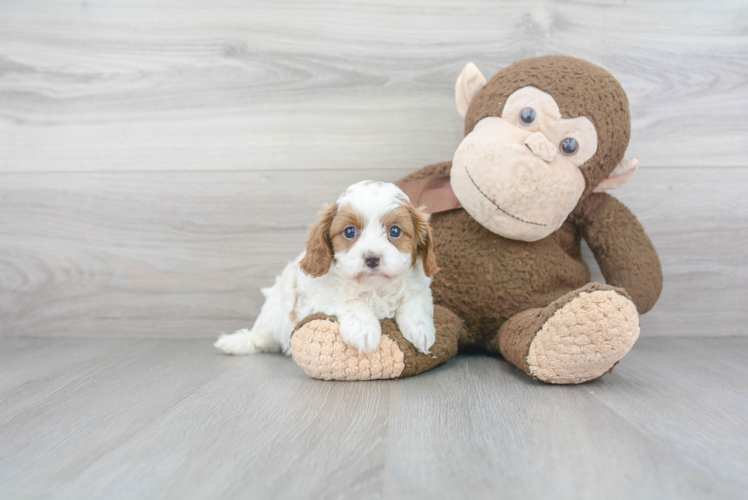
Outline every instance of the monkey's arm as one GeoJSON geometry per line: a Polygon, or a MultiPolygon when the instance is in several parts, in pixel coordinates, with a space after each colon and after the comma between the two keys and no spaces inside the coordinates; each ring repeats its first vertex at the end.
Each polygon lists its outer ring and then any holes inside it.
{"type": "Polygon", "coordinates": [[[593,193],[579,205],[572,215],[570,219],[582,229],[582,234],[593,253],[608,284],[624,288],[631,296],[640,314],[646,313],[653,307],[661,292],[663,280],[660,261],[653,244],[636,218],[624,204],[606,193],[593,193]]]}

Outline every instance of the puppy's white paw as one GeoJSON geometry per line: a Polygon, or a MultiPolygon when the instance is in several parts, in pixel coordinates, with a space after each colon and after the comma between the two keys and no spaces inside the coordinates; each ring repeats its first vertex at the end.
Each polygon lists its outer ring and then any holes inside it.
{"type": "Polygon", "coordinates": [[[234,355],[241,355],[271,351],[271,345],[268,341],[267,336],[246,329],[242,329],[232,334],[222,334],[214,344],[215,347],[227,354],[234,355]]]}
{"type": "Polygon", "coordinates": [[[407,316],[405,317],[398,317],[397,322],[403,336],[407,340],[420,352],[426,354],[430,353],[430,349],[435,342],[435,335],[436,331],[432,318],[426,318],[418,319],[407,316]]]}
{"type": "Polygon", "coordinates": [[[343,341],[347,344],[357,348],[361,353],[370,354],[379,346],[381,339],[381,326],[378,319],[373,315],[363,315],[359,316],[347,315],[340,318],[340,331],[343,341]]]}

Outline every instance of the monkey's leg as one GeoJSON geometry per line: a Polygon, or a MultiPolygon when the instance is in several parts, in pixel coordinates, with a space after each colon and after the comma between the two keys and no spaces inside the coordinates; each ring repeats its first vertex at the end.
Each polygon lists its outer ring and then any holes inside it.
{"type": "Polygon", "coordinates": [[[457,355],[458,342],[465,329],[463,322],[452,312],[440,306],[435,306],[436,341],[429,354],[419,353],[401,334],[394,320],[381,320],[382,339],[378,348],[370,355],[360,354],[357,349],[343,343],[337,318],[319,314],[309,316],[299,323],[291,338],[291,349],[294,360],[310,377],[327,380],[367,380],[400,378],[415,375],[428,370],[457,355]]]}
{"type": "Polygon", "coordinates": [[[532,377],[547,383],[562,384],[576,384],[596,379],[609,372],[631,348],[639,336],[639,317],[635,306],[624,290],[610,286],[591,283],[561,297],[545,308],[530,309],[514,316],[502,325],[496,338],[492,339],[487,347],[490,351],[501,353],[506,359],[532,377]]]}

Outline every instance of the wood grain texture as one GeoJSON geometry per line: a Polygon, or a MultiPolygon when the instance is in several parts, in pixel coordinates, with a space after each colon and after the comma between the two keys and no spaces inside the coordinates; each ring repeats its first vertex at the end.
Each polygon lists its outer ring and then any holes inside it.
{"type": "Polygon", "coordinates": [[[602,498],[684,499],[697,498],[741,499],[748,485],[745,473],[748,462],[748,393],[745,386],[748,339],[642,339],[611,375],[581,386],[551,386],[532,381],[504,361],[484,356],[461,356],[432,371],[410,379],[372,382],[326,382],[309,379],[290,359],[277,355],[230,357],[217,354],[206,340],[126,339],[49,339],[1,338],[0,351],[0,377],[0,498],[156,498],[315,498],[505,498],[509,499],[602,498]]]}
{"type": "Polygon", "coordinates": [[[584,58],[608,68],[622,83],[632,101],[633,133],[629,154],[648,167],[746,166],[748,119],[748,3],[737,1],[602,0],[554,2],[547,0],[475,1],[441,0],[413,3],[394,1],[273,1],[217,0],[163,1],[71,0],[49,1],[6,0],[0,3],[0,171],[262,170],[412,168],[451,157],[463,131],[452,97],[455,79],[466,62],[473,61],[489,76],[514,61],[536,55],[565,54],[584,58]]]}
{"type": "Polygon", "coordinates": [[[640,217],[660,252],[665,272],[665,290],[657,307],[643,318],[643,336],[744,335],[748,311],[747,224],[748,168],[748,3],[736,1],[540,1],[471,2],[323,1],[166,0],[162,2],[105,0],[6,0],[0,6],[0,336],[211,336],[251,324],[263,300],[259,291],[301,248],[306,228],[323,202],[331,202],[346,185],[367,178],[391,181],[430,162],[449,160],[463,133],[453,99],[454,80],[466,61],[475,61],[488,75],[524,57],[555,53],[579,56],[604,66],[620,79],[630,97],[634,129],[629,154],[641,160],[642,172],[617,195],[640,217]]]}
{"type": "Polygon", "coordinates": [[[748,307],[748,3],[664,0],[386,1],[104,0],[5,0],[0,3],[0,498],[373,498],[743,498],[748,487],[748,393],[745,388],[748,307]],[[465,63],[473,60],[488,76],[520,58],[564,53],[603,65],[621,81],[630,98],[634,130],[628,155],[639,158],[643,170],[616,195],[640,218],[661,254],[666,285],[657,307],[642,319],[642,338],[613,374],[584,386],[556,387],[535,383],[503,361],[483,356],[461,356],[430,372],[401,382],[339,383],[310,380],[291,360],[279,356],[229,357],[215,353],[208,338],[252,323],[263,299],[259,291],[302,247],[306,228],[323,202],[332,202],[346,185],[364,179],[393,180],[425,164],[450,159],[463,134],[453,97],[454,80],[465,63]],[[741,339],[651,338],[655,337],[742,335],[741,339]]]}
{"type": "MultiPolygon", "coordinates": [[[[0,335],[55,336],[209,336],[251,325],[263,301],[259,288],[271,285],[283,266],[303,249],[306,231],[324,202],[332,202],[347,185],[360,179],[358,171],[237,172],[0,174],[0,225],[3,229],[0,250],[0,335]]],[[[642,318],[642,336],[695,336],[744,335],[748,314],[748,199],[745,195],[748,169],[709,169],[700,170],[642,169],[630,183],[615,194],[637,214],[661,255],[666,285],[656,308],[642,318]]],[[[395,180],[407,171],[364,171],[364,178],[395,180]]],[[[592,277],[603,281],[598,269],[592,277]]],[[[596,267],[588,251],[587,262],[596,267]]]]}

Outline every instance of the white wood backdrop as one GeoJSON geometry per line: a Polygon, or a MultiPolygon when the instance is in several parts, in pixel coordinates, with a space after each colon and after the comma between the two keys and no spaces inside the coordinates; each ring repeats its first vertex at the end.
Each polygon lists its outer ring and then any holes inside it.
{"type": "Polygon", "coordinates": [[[666,286],[657,307],[642,319],[644,336],[746,335],[748,304],[748,1],[675,1],[371,1],[105,0],[3,0],[0,4],[0,335],[111,336],[210,336],[250,324],[262,303],[258,287],[270,284],[275,273],[301,249],[306,229],[322,202],[331,202],[347,184],[366,178],[393,180],[426,164],[450,159],[461,137],[462,124],[454,105],[453,84],[465,62],[474,61],[488,77],[517,59],[546,54],[570,54],[604,66],[622,82],[632,104],[633,132],[629,153],[643,164],[635,179],[615,194],[639,216],[661,254],[666,286]]]}

